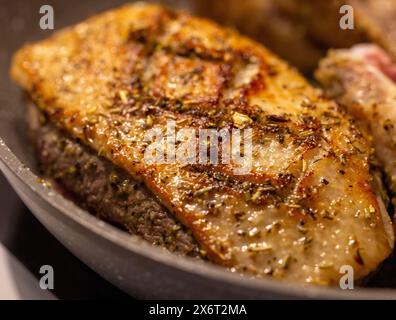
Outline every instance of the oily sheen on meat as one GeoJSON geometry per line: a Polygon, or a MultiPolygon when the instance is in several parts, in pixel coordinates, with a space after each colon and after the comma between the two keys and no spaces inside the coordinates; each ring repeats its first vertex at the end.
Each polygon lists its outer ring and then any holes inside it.
{"type": "Polygon", "coordinates": [[[168,10],[156,5],[136,4],[106,12],[60,32],[45,40],[25,46],[15,54],[11,72],[14,79],[54,124],[143,183],[155,196],[192,234],[208,259],[233,271],[260,277],[271,277],[288,281],[329,285],[338,283],[342,265],[351,265],[357,280],[367,276],[390,254],[393,246],[393,234],[390,221],[370,173],[370,146],[351,118],[340,110],[337,104],[324,98],[321,91],[315,89],[299,74],[260,45],[232,31],[182,12],[168,10]],[[164,132],[170,119],[176,122],[176,132],[184,128],[209,129],[250,129],[252,142],[252,165],[248,171],[235,175],[236,162],[213,164],[148,163],[143,155],[147,146],[145,139],[148,130],[155,128],[164,132]]]}

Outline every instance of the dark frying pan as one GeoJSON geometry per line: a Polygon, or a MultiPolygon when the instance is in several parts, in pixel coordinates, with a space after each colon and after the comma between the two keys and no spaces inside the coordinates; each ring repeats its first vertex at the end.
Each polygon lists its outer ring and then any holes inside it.
{"type": "MultiPolygon", "coordinates": [[[[0,20],[2,24],[2,40],[0,44],[0,65],[1,71],[0,96],[0,168],[21,198],[43,225],[74,254],[100,275],[126,292],[136,297],[153,298],[190,298],[221,299],[232,298],[236,299],[291,298],[396,298],[396,289],[359,289],[347,291],[315,287],[309,288],[267,280],[254,280],[246,279],[230,273],[218,267],[172,255],[97,219],[64,198],[53,190],[45,187],[35,173],[35,162],[25,133],[24,104],[20,90],[10,82],[8,72],[11,56],[25,42],[35,40],[49,36],[50,32],[39,29],[39,7],[44,4],[53,5],[55,12],[55,28],[58,29],[77,22],[92,14],[121,4],[126,1],[84,0],[46,1],[34,0],[0,0],[0,20]]],[[[172,1],[174,5],[183,5],[183,1],[172,1]]]]}

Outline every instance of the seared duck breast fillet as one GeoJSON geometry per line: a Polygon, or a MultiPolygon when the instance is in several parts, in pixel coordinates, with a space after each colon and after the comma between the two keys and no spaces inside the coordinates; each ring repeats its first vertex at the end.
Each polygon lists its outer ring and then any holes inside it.
{"type": "Polygon", "coordinates": [[[232,31],[181,12],[168,10],[156,5],[136,4],[107,12],[57,33],[48,39],[24,47],[15,55],[11,69],[12,76],[51,123],[129,174],[136,181],[141,182],[167,210],[191,232],[204,257],[233,271],[258,277],[271,277],[300,283],[337,284],[342,274],[339,269],[345,265],[353,266],[355,279],[360,279],[372,272],[393,250],[393,235],[391,223],[380,197],[374,186],[369,161],[371,147],[352,119],[333,102],[324,98],[321,91],[313,88],[298,73],[261,46],[232,31]],[[199,136],[206,128],[231,133],[231,141],[221,137],[221,144],[206,140],[204,152],[214,149],[219,152],[217,162],[188,153],[198,148],[199,136]],[[160,140],[158,153],[151,153],[153,131],[167,139],[160,140]],[[175,137],[175,143],[167,143],[175,137]]]}

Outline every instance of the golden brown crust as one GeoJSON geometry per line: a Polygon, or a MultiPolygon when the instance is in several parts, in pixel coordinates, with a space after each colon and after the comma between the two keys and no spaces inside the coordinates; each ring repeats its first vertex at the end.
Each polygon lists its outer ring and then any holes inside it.
{"type": "Polygon", "coordinates": [[[211,260],[238,272],[308,283],[337,284],[340,266],[348,264],[355,268],[355,278],[363,278],[391,253],[392,241],[384,229],[391,225],[381,214],[380,203],[374,192],[368,162],[370,149],[354,123],[341,112],[336,104],[325,99],[296,72],[259,45],[213,23],[178,12],[171,12],[155,5],[131,5],[105,13],[59,33],[44,41],[22,48],[14,57],[11,76],[29,93],[36,104],[58,125],[140,180],[190,229],[211,260]],[[253,163],[251,171],[237,176],[233,172],[241,166],[237,162],[221,165],[188,165],[177,163],[160,164],[147,162],[143,155],[147,149],[145,136],[151,127],[164,132],[169,120],[174,120],[177,130],[184,128],[224,128],[228,130],[251,126],[253,143],[253,163]]]}

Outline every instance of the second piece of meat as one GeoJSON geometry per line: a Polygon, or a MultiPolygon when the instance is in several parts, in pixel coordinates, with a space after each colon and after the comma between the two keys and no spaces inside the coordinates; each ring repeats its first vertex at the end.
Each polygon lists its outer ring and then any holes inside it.
{"type": "Polygon", "coordinates": [[[335,99],[346,108],[350,114],[359,119],[361,124],[372,136],[375,153],[385,173],[392,192],[396,194],[396,83],[396,67],[386,53],[376,45],[366,44],[368,45],[359,45],[349,50],[334,50],[329,53],[328,57],[321,61],[319,68],[316,73],[316,77],[326,90],[327,95],[335,99]]]}

